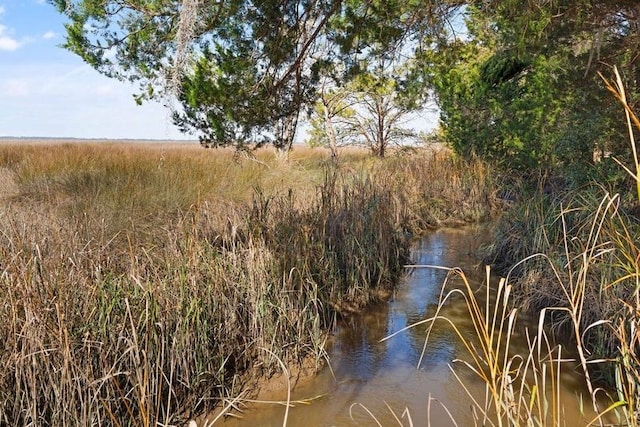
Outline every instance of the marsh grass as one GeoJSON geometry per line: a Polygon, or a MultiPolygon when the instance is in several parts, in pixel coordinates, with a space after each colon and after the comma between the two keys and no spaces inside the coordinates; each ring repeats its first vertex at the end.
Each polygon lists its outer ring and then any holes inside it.
{"type": "MultiPolygon", "coordinates": [[[[617,390],[618,396],[609,400],[620,403],[618,409],[627,425],[636,425],[638,393],[634,385],[638,379],[638,332],[636,328],[640,308],[638,297],[640,270],[638,266],[640,255],[637,238],[640,226],[637,219],[626,214],[617,195],[611,195],[597,186],[563,194],[550,202],[533,199],[521,204],[516,213],[510,212],[499,225],[495,256],[506,264],[515,259],[523,260],[510,271],[510,281],[513,287],[513,303],[523,311],[540,314],[555,333],[568,339],[572,343],[591,394],[596,393],[600,387],[617,390]]],[[[594,406],[600,412],[602,408],[594,406]]]]}
{"type": "MultiPolygon", "coordinates": [[[[574,354],[585,379],[593,413],[597,415],[591,423],[602,425],[604,413],[614,413],[619,425],[637,425],[640,420],[640,392],[637,385],[640,380],[640,333],[638,329],[640,310],[640,248],[638,244],[640,225],[636,212],[640,197],[635,200],[627,194],[613,194],[602,183],[591,183],[580,188],[552,194],[538,194],[524,199],[502,217],[496,228],[496,236],[490,258],[501,273],[507,275],[512,295],[511,306],[540,316],[540,329],[546,325],[549,331],[572,344],[569,353],[574,354]]],[[[636,184],[640,183],[638,158],[635,147],[634,132],[640,129],[640,122],[627,102],[619,74],[615,71],[615,82],[606,81],[607,86],[623,105],[628,126],[634,164],[627,166],[618,161],[636,184]]]]}
{"type": "Polygon", "coordinates": [[[403,155],[392,158],[385,167],[391,172],[390,181],[395,182],[398,190],[409,202],[405,204],[412,229],[427,230],[445,226],[453,226],[469,223],[487,222],[505,209],[505,203],[499,199],[497,194],[501,184],[499,175],[490,165],[476,158],[464,160],[453,155],[447,150],[440,150],[418,155],[403,155]]]}
{"type": "MultiPolygon", "coordinates": [[[[437,165],[421,155],[407,160],[414,169],[400,170],[397,164],[376,162],[358,152],[345,153],[335,166],[322,153],[296,149],[285,164],[267,150],[249,159],[224,150],[215,151],[183,146],[90,143],[0,145],[0,167],[5,181],[0,218],[0,317],[0,341],[0,425],[177,425],[226,401],[232,409],[236,398],[259,378],[281,371],[281,364],[292,367],[306,363],[323,364],[326,334],[337,317],[356,311],[388,293],[401,273],[413,228],[427,208],[414,206],[425,192],[405,193],[407,181],[417,188],[438,178],[427,172],[437,165]],[[419,170],[425,173],[423,177],[401,177],[419,170]]],[[[459,175],[469,177],[470,172],[461,167],[459,175]]]]}

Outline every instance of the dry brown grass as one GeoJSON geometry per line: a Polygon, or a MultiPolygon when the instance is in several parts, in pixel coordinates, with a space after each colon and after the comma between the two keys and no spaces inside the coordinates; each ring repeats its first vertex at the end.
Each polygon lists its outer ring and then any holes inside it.
{"type": "MultiPolygon", "coordinates": [[[[614,69],[616,80],[604,82],[624,108],[633,160],[633,164],[625,165],[616,160],[632,179],[632,186],[616,194],[607,182],[592,182],[580,188],[545,194],[532,194],[503,216],[497,226],[492,258],[498,261],[503,273],[509,272],[515,305],[523,310],[540,314],[542,321],[551,323],[554,331],[559,331],[571,339],[590,394],[595,413],[615,410],[622,425],[637,425],[640,420],[640,391],[637,386],[640,381],[640,311],[640,220],[637,214],[637,207],[640,200],[640,179],[635,134],[640,127],[640,121],[628,104],[619,73],[614,69]],[[606,395],[611,407],[600,407],[596,395],[606,395]]],[[[593,422],[602,425],[603,421],[598,419],[593,422]]]]}
{"type": "MultiPolygon", "coordinates": [[[[279,369],[279,360],[292,366],[310,358],[321,363],[325,335],[339,311],[361,307],[397,281],[413,227],[430,206],[415,204],[429,192],[404,190],[436,184],[444,191],[436,159],[418,156],[381,162],[356,151],[345,153],[335,166],[322,151],[295,149],[284,163],[270,150],[262,150],[251,159],[226,150],[209,150],[187,145],[63,142],[0,144],[0,165],[4,189],[0,215],[0,292],[2,296],[0,338],[5,345],[0,351],[0,424],[43,425],[165,425],[183,421],[228,397],[237,395],[250,375],[269,375],[279,369]]],[[[460,168],[460,182],[470,182],[473,169],[460,168]]],[[[479,190],[460,197],[482,195],[469,206],[474,206],[491,190],[479,190]]],[[[449,171],[444,180],[456,175],[449,171]]]]}

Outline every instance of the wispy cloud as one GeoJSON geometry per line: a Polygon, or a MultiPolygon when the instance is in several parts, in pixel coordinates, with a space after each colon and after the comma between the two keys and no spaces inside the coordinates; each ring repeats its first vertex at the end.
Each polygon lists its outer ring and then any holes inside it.
{"type": "Polygon", "coordinates": [[[58,35],[56,32],[52,31],[46,31],[42,36],[43,39],[48,40],[56,38],[58,35]]]}
{"type": "Polygon", "coordinates": [[[4,50],[5,51],[14,51],[18,49],[21,45],[19,41],[15,39],[8,34],[8,31],[6,26],[0,24],[0,51],[4,50]]]}

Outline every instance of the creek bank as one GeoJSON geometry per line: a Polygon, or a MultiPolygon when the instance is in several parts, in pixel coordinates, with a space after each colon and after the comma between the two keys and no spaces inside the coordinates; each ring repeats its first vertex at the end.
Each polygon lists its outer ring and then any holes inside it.
{"type": "Polygon", "coordinates": [[[599,183],[592,183],[577,189],[563,189],[552,194],[538,193],[519,201],[500,218],[495,228],[496,236],[488,257],[502,274],[510,274],[515,305],[536,319],[545,312],[545,324],[553,328],[563,341],[572,345],[574,355],[585,354],[580,369],[587,372],[586,380],[594,390],[600,388],[609,390],[613,402],[619,401],[628,402],[619,408],[621,418],[635,424],[640,412],[640,391],[636,385],[640,383],[640,354],[636,343],[640,336],[633,326],[640,322],[640,302],[638,280],[640,276],[640,246],[637,238],[640,234],[640,220],[635,213],[636,201],[620,195],[609,194],[599,183]]]}
{"type": "MultiPolygon", "coordinates": [[[[388,301],[370,307],[359,315],[348,318],[334,331],[331,345],[326,348],[332,365],[319,371],[317,375],[301,383],[291,394],[293,405],[289,408],[287,425],[294,426],[316,425],[336,425],[351,426],[375,424],[396,425],[395,416],[406,421],[409,416],[415,425],[427,425],[429,419],[432,425],[451,425],[451,420],[440,405],[445,405],[459,425],[473,425],[474,419],[469,406],[469,398],[449,367],[452,360],[466,357],[465,349],[451,329],[442,322],[433,332],[422,363],[418,365],[426,336],[424,328],[413,328],[385,341],[380,340],[406,326],[431,316],[438,302],[440,291],[447,274],[444,270],[414,269],[404,278],[388,301]]],[[[479,267],[479,247],[485,240],[487,232],[468,229],[442,229],[429,234],[413,245],[412,256],[413,263],[462,268],[477,287],[481,286],[484,274],[479,267]]],[[[267,426],[282,425],[285,411],[286,389],[260,398],[267,402],[248,404],[238,419],[230,418],[224,420],[224,426],[260,425],[267,426]]],[[[582,379],[568,369],[560,387],[563,401],[568,402],[566,409],[567,419],[587,421],[588,415],[581,414],[574,393],[583,392],[582,379]]],[[[463,301],[456,300],[454,304],[447,304],[442,314],[453,321],[470,337],[474,332],[463,301]]],[[[484,396],[484,383],[454,364],[465,384],[476,396],[484,396]]],[[[513,337],[512,351],[527,354],[526,335],[519,330],[513,337]]],[[[535,322],[530,325],[522,318],[522,326],[535,326],[535,322]]]]}
{"type": "MultiPolygon", "coordinates": [[[[302,408],[308,407],[303,402],[322,408],[317,413],[318,418],[324,411],[345,422],[349,412],[338,414],[335,408],[331,409],[326,406],[346,398],[351,393],[367,393],[367,404],[374,402],[376,393],[380,400],[376,404],[382,404],[382,399],[390,399],[387,393],[395,394],[394,400],[399,405],[403,394],[417,400],[422,392],[428,390],[439,390],[452,397],[457,393],[450,386],[453,378],[442,376],[454,348],[460,350],[451,335],[444,336],[436,348],[443,346],[450,350],[444,351],[437,349],[422,373],[415,370],[424,337],[420,333],[408,339],[400,339],[384,344],[379,341],[398,328],[427,314],[437,303],[439,290],[445,277],[445,273],[422,270],[408,271],[394,291],[382,299],[343,317],[327,342],[326,348],[329,364],[315,373],[311,369],[312,376],[302,379],[292,393],[292,400],[297,402],[291,412],[291,425],[299,425],[302,408]],[[402,380],[398,383],[395,377],[398,369],[409,378],[407,393],[402,394],[402,380]],[[433,363],[439,367],[435,372],[433,363]],[[376,379],[379,374],[385,378],[376,379]]],[[[477,227],[466,227],[457,229],[442,229],[430,233],[413,244],[412,261],[421,264],[425,263],[464,267],[474,270],[478,255],[478,247],[486,234],[477,227]]],[[[241,416],[244,423],[266,425],[282,424],[282,409],[271,408],[275,404],[263,403],[249,403],[246,411],[236,415],[241,416]],[[255,413],[280,413],[270,418],[255,413]]],[[[271,394],[263,395],[257,400],[276,402],[286,401],[287,388],[280,389],[276,388],[271,394]]],[[[287,385],[279,375],[274,384],[287,385]]],[[[226,419],[225,424],[235,425],[234,419],[226,419]]],[[[424,409],[415,409],[417,414],[422,414],[424,409]]],[[[242,397],[236,407],[244,405],[242,397]]],[[[254,389],[249,400],[255,400],[254,389]]],[[[412,407],[418,404],[412,399],[412,407]]],[[[317,415],[310,415],[314,420],[317,415]]]]}

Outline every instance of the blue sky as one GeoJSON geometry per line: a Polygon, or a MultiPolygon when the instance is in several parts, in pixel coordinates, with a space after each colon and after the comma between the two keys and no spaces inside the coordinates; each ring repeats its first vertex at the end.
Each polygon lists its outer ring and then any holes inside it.
{"type": "MultiPolygon", "coordinates": [[[[196,139],[189,135],[182,135],[172,123],[169,110],[160,104],[148,102],[138,107],[132,96],[137,91],[137,87],[101,75],[75,55],[58,46],[64,42],[64,23],[66,18],[44,0],[0,0],[0,136],[24,137],[142,139],[174,140],[179,139],[196,139]]],[[[437,124],[437,116],[432,112],[417,116],[409,123],[419,130],[429,130],[437,124]]],[[[298,134],[298,140],[305,140],[306,134],[303,127],[298,134]]]]}
{"type": "Polygon", "coordinates": [[[186,139],[172,124],[168,109],[161,105],[148,103],[138,106],[133,99],[136,87],[103,76],[84,63],[79,57],[58,46],[64,42],[64,26],[65,18],[44,0],[0,0],[0,136],[37,137],[168,139],[186,139]]]}

